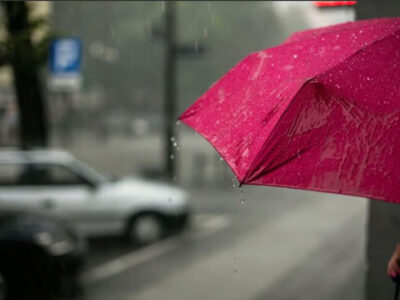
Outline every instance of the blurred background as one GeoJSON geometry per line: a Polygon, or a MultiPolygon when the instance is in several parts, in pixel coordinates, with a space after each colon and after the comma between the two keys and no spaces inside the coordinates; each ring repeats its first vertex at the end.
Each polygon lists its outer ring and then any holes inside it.
{"type": "MultiPolygon", "coordinates": [[[[237,187],[237,182],[227,165],[204,139],[177,121],[178,116],[219,78],[249,53],[277,45],[295,31],[356,20],[355,4],[324,6],[308,1],[165,2],[161,1],[110,2],[36,1],[35,2],[2,2],[0,24],[0,198],[1,210],[24,211],[41,213],[66,220],[77,236],[83,235],[90,240],[75,256],[80,261],[71,276],[77,277],[79,288],[62,277],[59,290],[45,297],[67,297],[77,299],[234,299],[365,299],[367,201],[364,199],[265,187],[237,187]],[[181,228],[170,233],[170,223],[179,223],[181,228]]],[[[0,264],[0,293],[8,294],[26,284],[7,271],[17,269],[15,265],[5,267],[0,264]]],[[[52,242],[35,232],[33,240],[48,247],[52,242]]],[[[52,252],[58,258],[69,251],[52,252]]],[[[28,263],[20,267],[23,272],[29,270],[28,263]]],[[[15,257],[15,264],[20,264],[23,258],[15,257]]],[[[35,299],[30,293],[25,299],[35,299]]],[[[70,262],[62,261],[64,268],[70,262]]]]}

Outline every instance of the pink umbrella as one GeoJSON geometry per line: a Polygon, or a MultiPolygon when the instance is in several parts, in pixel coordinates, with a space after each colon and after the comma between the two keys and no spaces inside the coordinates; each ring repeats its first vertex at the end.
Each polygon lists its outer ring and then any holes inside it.
{"type": "Polygon", "coordinates": [[[234,67],[183,113],[180,119],[207,139],[227,162],[241,184],[267,185],[352,195],[373,198],[400,203],[400,18],[384,18],[349,23],[296,33],[279,46],[250,54],[234,67]]]}

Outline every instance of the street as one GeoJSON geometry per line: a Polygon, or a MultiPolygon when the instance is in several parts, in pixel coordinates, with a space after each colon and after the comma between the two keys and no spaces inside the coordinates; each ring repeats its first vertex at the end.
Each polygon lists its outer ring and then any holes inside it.
{"type": "Polygon", "coordinates": [[[110,5],[104,1],[3,1],[1,6],[0,137],[0,299],[141,300],[380,300],[400,298],[400,239],[400,135],[400,1],[356,1],[128,1],[110,5]]]}
{"type": "Polygon", "coordinates": [[[83,275],[84,293],[81,299],[127,299],[143,300],[168,299],[246,299],[250,300],[273,299],[363,299],[363,282],[365,267],[364,238],[367,204],[365,199],[266,187],[246,187],[243,193],[234,188],[218,189],[191,190],[194,215],[191,229],[186,233],[140,249],[131,249],[117,241],[92,241],[87,266],[83,275]]]}

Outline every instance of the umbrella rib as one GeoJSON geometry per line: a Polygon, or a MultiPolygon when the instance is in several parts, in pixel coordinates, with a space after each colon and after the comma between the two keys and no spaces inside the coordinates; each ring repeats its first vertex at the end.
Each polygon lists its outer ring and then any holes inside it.
{"type": "MultiPolygon", "coordinates": [[[[305,87],[308,83],[315,79],[315,76],[304,81],[300,88],[298,90],[293,98],[293,99],[287,106],[283,112],[280,116],[276,124],[271,132],[268,137],[260,148],[260,150],[264,148],[264,147],[270,140],[279,126],[280,123],[288,111],[290,107],[295,101],[294,101],[300,93],[305,87]]],[[[245,175],[241,181],[240,179],[240,186],[246,183],[246,179],[247,180],[251,170],[253,170],[255,166],[257,166],[261,157],[263,153],[262,152],[258,152],[251,165],[248,169],[245,175]]]]}
{"type": "MultiPolygon", "coordinates": [[[[261,150],[269,142],[271,138],[275,133],[276,129],[278,128],[281,121],[284,117],[291,106],[299,94],[308,83],[313,80],[335,68],[340,65],[345,63],[354,56],[368,48],[390,37],[394,34],[399,33],[400,27],[392,32],[385,35],[381,38],[376,40],[370,44],[364,46],[360,48],[345,58],[339,63],[327,69],[320,72],[316,75],[311,78],[306,80],[299,89],[289,104],[279,118],[274,128],[266,140],[260,148],[261,150]]],[[[258,164],[261,157],[264,153],[259,152],[256,156],[252,163],[250,168],[247,171],[245,175],[241,181],[240,179],[240,185],[245,184],[248,178],[250,173],[258,164]]]]}

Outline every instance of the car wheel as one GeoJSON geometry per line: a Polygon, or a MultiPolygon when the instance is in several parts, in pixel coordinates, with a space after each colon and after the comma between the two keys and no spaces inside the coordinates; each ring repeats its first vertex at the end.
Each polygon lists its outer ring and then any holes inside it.
{"type": "Polygon", "coordinates": [[[139,245],[144,245],[149,244],[155,242],[159,240],[163,237],[164,233],[164,229],[162,219],[160,215],[150,213],[146,213],[133,217],[130,221],[128,225],[127,235],[129,242],[139,245]]]}

